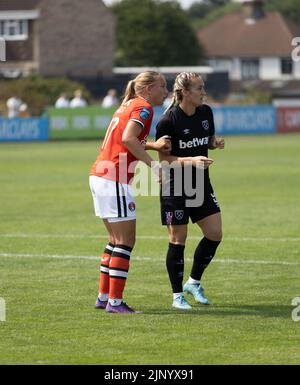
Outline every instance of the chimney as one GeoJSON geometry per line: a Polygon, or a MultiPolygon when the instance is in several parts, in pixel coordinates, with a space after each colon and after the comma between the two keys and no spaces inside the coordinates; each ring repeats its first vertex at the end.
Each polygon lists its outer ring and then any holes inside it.
{"type": "Polygon", "coordinates": [[[245,0],[247,1],[243,1],[243,15],[246,23],[249,24],[253,24],[258,20],[264,17],[265,16],[264,7],[264,0],[245,0]]]}

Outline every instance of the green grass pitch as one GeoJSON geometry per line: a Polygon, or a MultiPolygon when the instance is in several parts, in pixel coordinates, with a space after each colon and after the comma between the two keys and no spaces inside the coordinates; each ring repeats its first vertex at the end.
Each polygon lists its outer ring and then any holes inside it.
{"type": "MultiPolygon", "coordinates": [[[[300,296],[300,135],[259,136],[226,137],[226,150],[209,152],[215,162],[211,169],[211,177],[216,194],[222,208],[224,239],[214,260],[207,270],[202,281],[211,302],[210,306],[200,306],[191,300],[194,309],[186,313],[171,309],[172,296],[165,267],[165,254],[168,242],[165,229],[160,224],[159,197],[137,197],[138,220],[137,237],[124,299],[132,306],[142,310],[144,314],[126,315],[107,314],[93,308],[98,286],[98,257],[106,243],[104,227],[94,215],[88,184],[89,169],[96,156],[100,144],[96,141],[60,142],[0,145],[0,297],[6,302],[6,319],[0,322],[0,364],[224,364],[300,364],[300,322],[292,320],[292,298],[300,296]]],[[[201,236],[195,226],[190,225],[186,250],[185,280],[189,274],[193,252],[201,236]]]]}

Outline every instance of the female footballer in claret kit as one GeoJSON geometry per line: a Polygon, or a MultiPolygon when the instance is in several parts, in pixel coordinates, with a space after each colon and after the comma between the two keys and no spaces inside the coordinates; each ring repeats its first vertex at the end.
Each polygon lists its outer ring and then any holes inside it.
{"type": "Polygon", "coordinates": [[[136,221],[136,211],[134,193],[130,184],[134,175],[134,167],[139,159],[159,174],[159,167],[153,160],[145,150],[149,149],[160,151],[166,154],[170,152],[170,141],[166,138],[161,138],[152,143],[146,144],[153,116],[153,106],[162,105],[167,96],[166,79],[157,72],[147,71],[140,74],[133,80],[128,83],[123,102],[120,107],[115,113],[107,130],[99,155],[90,172],[90,187],[92,194],[96,216],[102,218],[109,236],[109,241],[101,258],[99,293],[95,306],[98,309],[103,309],[111,313],[133,313],[137,312],[123,301],[123,293],[128,274],[130,257],[135,243],[136,221]]]}
{"type": "Polygon", "coordinates": [[[191,309],[190,305],[184,297],[184,293],[191,294],[198,303],[205,304],[209,303],[200,281],[206,268],[214,256],[222,238],[222,230],[220,209],[210,182],[208,168],[214,161],[208,157],[208,149],[224,149],[224,139],[215,137],[215,130],[212,110],[209,106],[203,103],[206,94],[201,76],[195,73],[183,72],[176,77],[174,86],[172,103],[158,124],[156,136],[157,140],[166,135],[170,137],[172,149],[170,154],[159,154],[160,162],[180,166],[181,171],[181,178],[179,182],[184,186],[180,195],[175,193],[178,175],[174,169],[169,175],[169,194],[163,194],[166,189],[162,188],[160,199],[162,224],[168,226],[169,244],[166,261],[169,276],[173,292],[173,307],[180,309],[191,309]],[[183,287],[184,263],[184,252],[187,235],[189,218],[196,224],[203,233],[203,237],[196,248],[190,277],[183,287]],[[197,169],[200,165],[204,168],[202,182],[196,186],[196,191],[203,188],[203,203],[196,203],[194,207],[188,207],[187,202],[191,197],[186,195],[187,184],[193,185],[197,184],[197,169]],[[192,165],[191,180],[187,178],[184,171],[188,164],[192,165]]]}

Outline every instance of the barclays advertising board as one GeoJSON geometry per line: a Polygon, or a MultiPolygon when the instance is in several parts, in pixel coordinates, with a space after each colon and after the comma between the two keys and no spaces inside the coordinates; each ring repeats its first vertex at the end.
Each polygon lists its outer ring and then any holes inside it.
{"type": "Polygon", "coordinates": [[[43,141],[48,140],[48,118],[14,118],[10,119],[6,118],[0,118],[0,142],[5,142],[28,141],[43,141]]]}
{"type": "Polygon", "coordinates": [[[258,105],[260,106],[247,106],[213,107],[214,119],[216,131],[216,135],[224,135],[228,134],[232,135],[249,134],[262,134],[275,133],[277,130],[277,118],[276,109],[272,106],[258,105]]]}
{"type": "MultiPolygon", "coordinates": [[[[215,126],[217,135],[228,135],[255,134],[264,134],[275,133],[277,130],[277,115],[275,107],[268,105],[257,105],[253,106],[232,106],[212,107],[214,115],[215,126]]],[[[156,126],[164,111],[164,108],[160,107],[155,107],[153,120],[151,128],[151,135],[155,137],[156,126]]]]}

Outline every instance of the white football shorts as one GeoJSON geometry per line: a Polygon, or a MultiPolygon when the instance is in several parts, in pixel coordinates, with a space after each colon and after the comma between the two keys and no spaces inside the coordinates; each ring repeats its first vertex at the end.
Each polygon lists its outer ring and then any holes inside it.
{"type": "Polygon", "coordinates": [[[124,184],[97,176],[89,176],[89,183],[94,203],[95,215],[103,219],[107,219],[110,222],[117,222],[137,219],[136,218],[136,212],[135,199],[133,189],[130,185],[124,184]]]}

